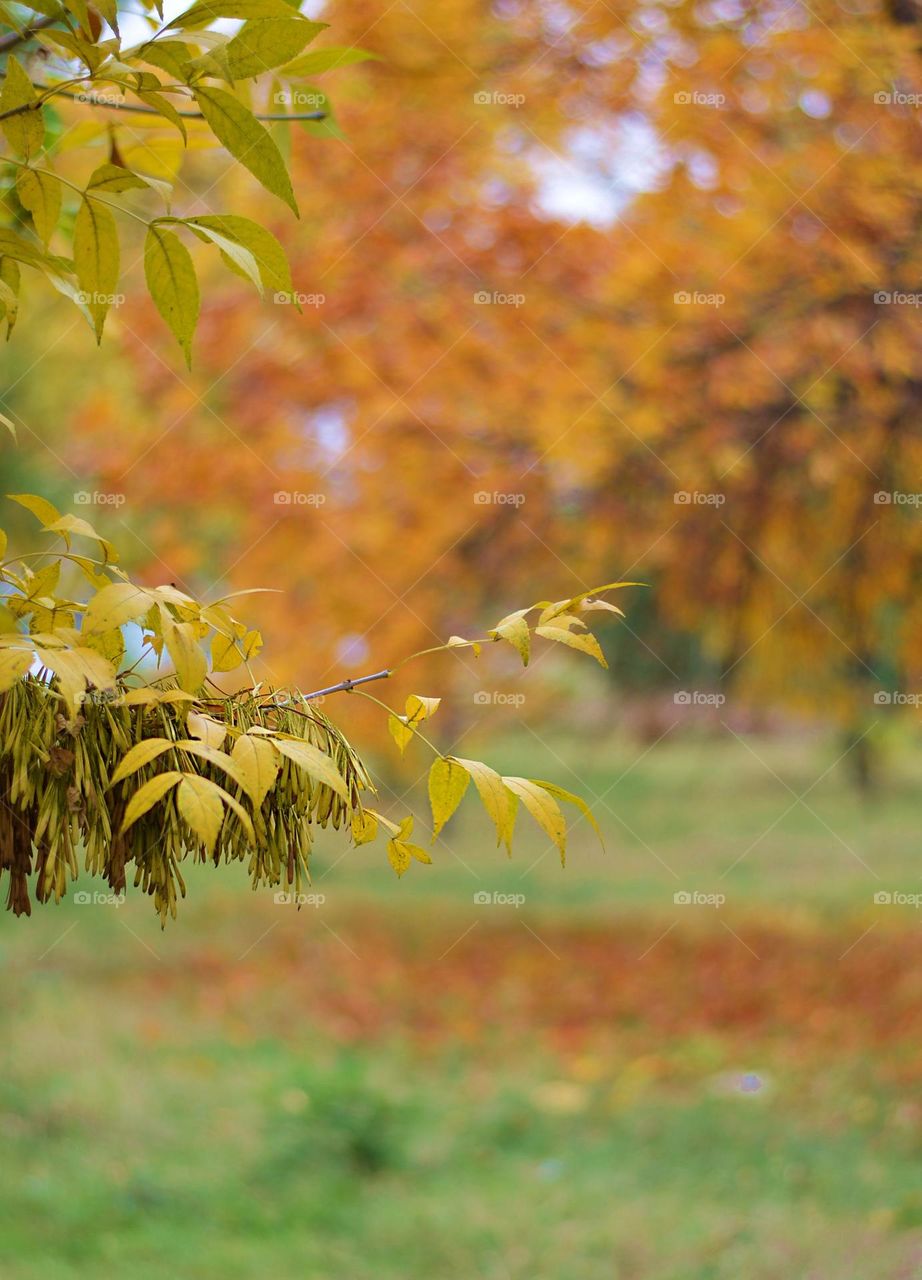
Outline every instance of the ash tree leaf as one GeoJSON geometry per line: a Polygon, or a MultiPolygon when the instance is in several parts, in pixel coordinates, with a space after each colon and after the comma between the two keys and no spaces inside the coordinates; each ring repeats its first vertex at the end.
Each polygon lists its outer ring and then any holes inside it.
{"type": "Polygon", "coordinates": [[[46,247],[58,225],[62,202],[62,186],[58,178],[49,172],[25,168],[18,173],[16,184],[17,193],[23,206],[31,214],[37,234],[46,247]]]}
{"type": "Polygon", "coordinates": [[[184,775],[178,771],[170,771],[155,776],[143,785],[131,797],[127,804],[121,830],[122,834],[164,797],[173,787],[183,779],[184,775]]]}
{"type": "Polygon", "coordinates": [[[281,154],[268,132],[242,102],[224,90],[199,84],[194,87],[195,99],[205,119],[218,141],[268,190],[280,198],[299,216],[290,178],[281,154]]]}
{"type": "Polygon", "coordinates": [[[280,243],[272,233],[252,220],[238,215],[217,215],[186,218],[187,226],[215,233],[247,249],[255,259],[263,286],[268,290],[292,295],[293,286],[286,254],[280,243]]]}
{"type": "Polygon", "coordinates": [[[143,617],[156,601],[148,591],[129,583],[112,583],[104,587],[91,597],[84,613],[83,632],[106,632],[143,617]]]}
{"type": "Polygon", "coordinates": [[[164,642],[175,669],[179,688],[195,694],[204,682],[207,671],[207,663],[205,655],[199,643],[199,638],[195,625],[191,623],[176,623],[165,608],[161,607],[161,625],[164,642]]]}
{"type": "MultiPolygon", "coordinates": [[[[547,639],[587,653],[596,659],[603,668],[607,669],[608,663],[595,636],[587,631],[575,631],[568,627],[561,625],[563,619],[562,615],[557,615],[553,623],[535,626],[535,634],[547,639]]],[[[574,618],[574,622],[579,621],[574,618]]]]}
{"type": "Polygon", "coordinates": [[[412,694],[407,697],[405,705],[406,718],[409,723],[418,724],[434,715],[441,703],[441,698],[435,698],[412,694]]]}
{"type": "Polygon", "coordinates": [[[428,780],[428,790],[433,819],[433,840],[440,832],[453,815],[464,796],[470,781],[470,773],[454,759],[439,757],[433,763],[430,769],[428,780]]]}
{"type": "Polygon", "coordinates": [[[406,718],[390,713],[387,723],[388,730],[402,756],[405,752],[406,748],[412,741],[414,736],[413,730],[407,726],[406,718]]]}
{"type": "Polygon", "coordinates": [[[521,802],[535,820],[550,837],[559,850],[562,864],[565,860],[566,844],[566,824],[562,813],[553,796],[539,784],[527,779],[514,777],[503,777],[502,782],[521,802]]]}
{"type": "Polygon", "coordinates": [[[196,0],[198,1],[170,22],[167,29],[174,28],[192,29],[197,26],[206,25],[219,18],[236,19],[246,21],[267,18],[292,19],[292,6],[284,0],[196,0]]]}
{"type": "Polygon", "coordinates": [[[211,780],[195,774],[187,774],[182,777],[177,793],[177,809],[189,826],[202,841],[207,854],[211,854],[219,834],[224,815],[224,800],[229,797],[219,785],[211,780]]]}
{"type": "Polygon", "coordinates": [[[548,792],[554,798],[574,805],[581,811],[595,832],[604,851],[604,843],[601,829],[588,804],[579,796],[551,782],[534,779],[532,783],[548,792]]]}
{"type": "Polygon", "coordinates": [[[347,784],[331,759],[317,748],[301,739],[278,736],[271,740],[278,750],[306,772],[315,780],[328,787],[345,799],[349,798],[347,784]]]}
{"type": "Polygon", "coordinates": [[[393,838],[387,841],[387,852],[389,861],[399,878],[410,868],[412,857],[408,846],[404,843],[393,838]]]}
{"type": "Polygon", "coordinates": [[[240,769],[241,774],[245,781],[244,789],[252,801],[255,809],[259,809],[267,795],[274,785],[279,772],[278,754],[271,742],[265,737],[243,734],[237,740],[231,752],[231,756],[240,769]]]}
{"type": "Polygon", "coordinates": [[[451,757],[453,761],[467,771],[473,779],[485,809],[493,822],[497,833],[497,844],[504,844],[510,853],[517,808],[517,796],[505,786],[503,778],[494,770],[482,762],[463,758],[451,757]]]}
{"type": "Polygon", "coordinates": [[[148,289],[160,314],[178,341],[184,353],[187,364],[191,368],[191,345],[198,318],[200,302],[198,284],[191,256],[176,234],[164,227],[154,224],[149,227],[145,247],[145,273],[148,289]]]}
{"type": "Polygon", "coordinates": [[[282,69],[282,73],[285,77],[298,78],[311,76],[330,70],[368,60],[378,60],[378,55],[366,50],[354,47],[330,47],[309,52],[297,58],[282,69]]]}
{"type": "Polygon", "coordinates": [[[0,112],[7,112],[22,108],[17,114],[8,116],[0,122],[4,134],[10,146],[17,154],[29,159],[39,153],[44,146],[45,124],[37,94],[29,77],[16,57],[11,54],[7,61],[5,77],[0,95],[0,112]]]}
{"type": "Polygon", "coordinates": [[[30,651],[7,650],[0,653],[0,693],[12,687],[27,672],[34,662],[34,654],[30,651]]]}
{"type": "Polygon", "coordinates": [[[365,809],[354,813],[352,817],[351,824],[353,843],[357,846],[372,842],[376,837],[378,830],[378,821],[375,815],[365,809]]]}
{"type": "Polygon", "coordinates": [[[490,633],[492,638],[506,640],[519,654],[522,660],[523,666],[527,667],[530,656],[530,630],[525,616],[531,611],[526,609],[510,615],[500,621],[490,633]]]}
{"type": "Polygon", "coordinates": [[[121,759],[110,780],[110,786],[120,782],[151,762],[164,752],[177,744],[171,739],[154,737],[144,739],[132,747],[121,759]]]}
{"type": "Polygon", "coordinates": [[[113,301],[118,285],[120,252],[115,218],[107,205],[86,195],[79,206],[74,229],[74,259],[78,283],[94,324],[97,342],[101,341],[106,315],[113,301]]]}
{"type": "Polygon", "coordinates": [[[299,17],[292,17],[290,11],[288,17],[264,18],[248,21],[227,45],[225,51],[229,76],[233,80],[254,78],[297,57],[309,42],[324,29],[326,24],[312,22],[299,17]]]}
{"type": "Polygon", "coordinates": [[[19,264],[12,257],[2,256],[0,260],[0,301],[2,305],[0,316],[7,320],[7,340],[9,340],[17,318],[18,310],[18,301],[21,283],[21,272],[19,264]]]}
{"type": "Polygon", "coordinates": [[[245,246],[223,234],[212,226],[202,226],[198,224],[187,224],[201,239],[212,242],[219,247],[225,261],[241,275],[253,283],[261,295],[263,291],[263,283],[261,274],[254,255],[245,246]]]}
{"type": "Polygon", "coordinates": [[[123,166],[107,163],[96,168],[87,182],[87,191],[98,192],[119,193],[134,189],[148,189],[150,185],[144,178],[123,166]]]}
{"type": "Polygon", "coordinates": [[[30,494],[8,494],[7,497],[35,515],[44,528],[61,518],[61,513],[46,499],[38,495],[30,494]]]}
{"type": "Polygon", "coordinates": [[[209,746],[219,750],[223,748],[227,733],[226,726],[213,718],[191,711],[187,714],[186,721],[187,729],[191,737],[204,742],[209,746]]]}

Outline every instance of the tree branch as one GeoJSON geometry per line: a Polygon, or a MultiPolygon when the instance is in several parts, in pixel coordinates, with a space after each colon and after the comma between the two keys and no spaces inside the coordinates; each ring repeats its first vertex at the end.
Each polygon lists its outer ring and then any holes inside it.
{"type": "Polygon", "coordinates": [[[352,679],[346,679],[334,685],[303,695],[303,699],[307,701],[341,691],[351,691],[354,687],[389,677],[393,673],[388,669],[384,669],[375,673],[352,679]]]}
{"type": "Polygon", "coordinates": [[[28,27],[24,28],[21,32],[13,32],[0,38],[0,56],[16,48],[21,44],[26,42],[36,34],[63,20],[61,15],[43,17],[28,27]]]}

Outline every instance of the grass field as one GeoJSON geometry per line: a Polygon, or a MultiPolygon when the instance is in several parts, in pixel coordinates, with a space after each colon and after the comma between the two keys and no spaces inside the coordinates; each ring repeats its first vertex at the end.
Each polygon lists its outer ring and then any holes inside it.
{"type": "MultiPolygon", "coordinates": [[[[489,752],[491,761],[598,796],[608,853],[577,825],[567,871],[524,824],[514,860],[499,855],[472,799],[430,868],[416,867],[398,885],[374,848],[345,852],[332,840],[318,848],[314,889],[325,901],[297,912],[227,876],[195,870],[179,923],[161,934],[148,902],[39,909],[31,922],[0,921],[3,960],[0,1227],[2,1280],[67,1280],[118,1275],[126,1280],[234,1280],[265,1275],[335,1280],[905,1280],[922,1275],[922,923],[913,907],[874,902],[874,894],[922,892],[917,856],[920,754],[903,749],[873,804],[851,794],[833,746],[726,737],[637,746],[506,741],[489,752]],[[676,892],[724,895],[720,906],[675,903],[676,892]]],[[[406,796],[424,819],[424,795],[406,796]]]]}

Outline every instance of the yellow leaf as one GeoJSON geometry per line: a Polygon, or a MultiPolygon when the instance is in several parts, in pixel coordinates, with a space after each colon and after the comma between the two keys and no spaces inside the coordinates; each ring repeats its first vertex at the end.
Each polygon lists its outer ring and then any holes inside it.
{"type": "Polygon", "coordinates": [[[161,606],[161,625],[164,641],[175,668],[177,680],[180,688],[193,693],[197,692],[204,682],[207,671],[207,661],[198,641],[198,631],[193,623],[175,623],[165,607],[161,606]]]}
{"type": "Polygon", "coordinates": [[[19,651],[11,649],[0,652],[0,693],[12,687],[29,670],[35,659],[35,655],[30,651],[19,651]]]}
{"type": "Polygon", "coordinates": [[[245,780],[244,789],[252,801],[255,810],[261,806],[265,797],[274,785],[279,771],[278,754],[271,742],[266,737],[243,734],[237,740],[232,750],[231,755],[245,780]]]}
{"type": "Polygon", "coordinates": [[[84,613],[83,628],[84,632],[107,632],[119,627],[130,621],[135,621],[143,617],[149,610],[154,602],[154,597],[147,591],[130,583],[110,583],[90,598],[84,613]]]}
{"type": "Polygon", "coordinates": [[[442,699],[411,694],[406,701],[405,708],[407,721],[414,724],[418,724],[434,715],[438,709],[442,699]]]}
{"type": "Polygon", "coordinates": [[[532,782],[537,786],[542,788],[555,798],[575,805],[581,811],[596,833],[604,850],[604,844],[601,829],[591,810],[585,801],[579,796],[564,789],[553,783],[536,779],[532,782]]]}
{"type": "MultiPolygon", "coordinates": [[[[603,668],[607,669],[608,664],[596,638],[590,632],[575,632],[563,625],[548,624],[535,627],[535,634],[552,641],[563,644],[589,654],[595,658],[603,668]]],[[[558,617],[555,622],[560,623],[561,619],[558,617]]]]}
{"type": "Polygon", "coordinates": [[[110,786],[114,785],[149,763],[175,744],[171,739],[161,738],[149,738],[141,741],[131,748],[120,761],[110,781],[110,786]]]}
{"type": "Polygon", "coordinates": [[[224,812],[222,800],[227,796],[222,788],[212,781],[198,775],[191,774],[183,776],[177,794],[177,807],[180,814],[203,843],[207,854],[211,854],[221,828],[224,812]]]}
{"type": "Polygon", "coordinates": [[[503,777],[502,782],[512,793],[518,797],[531,815],[551,838],[559,850],[562,864],[565,858],[566,844],[566,824],[560,809],[555,800],[542,785],[521,777],[503,777]]]}
{"type": "Polygon", "coordinates": [[[501,776],[483,762],[452,757],[450,759],[465,769],[473,779],[483,804],[497,831],[497,844],[504,843],[511,854],[511,844],[516,814],[517,798],[515,794],[507,789],[501,776]]]}
{"type": "Polygon", "coordinates": [[[209,746],[219,749],[223,748],[227,731],[226,726],[210,717],[191,711],[187,714],[186,723],[190,737],[203,741],[209,746]]]}
{"type": "Polygon", "coordinates": [[[395,839],[390,839],[387,843],[388,859],[399,878],[404,874],[411,864],[412,856],[407,845],[395,839]]]}
{"type": "Polygon", "coordinates": [[[428,789],[433,818],[433,839],[437,836],[456,810],[467,789],[470,779],[470,773],[454,759],[439,757],[432,764],[428,779],[428,789]]]}
{"type": "Polygon", "coordinates": [[[183,778],[183,774],[177,771],[171,771],[154,776],[133,794],[126,807],[125,814],[121,829],[122,834],[126,831],[158,802],[183,778]]]}
{"type": "Polygon", "coordinates": [[[279,735],[271,740],[279,751],[308,773],[315,780],[329,787],[344,799],[348,800],[348,788],[346,782],[331,759],[317,748],[302,740],[279,735]]]}
{"type": "Polygon", "coordinates": [[[353,814],[351,824],[354,845],[359,846],[371,842],[376,838],[378,830],[378,821],[375,815],[366,810],[362,810],[353,814]]]}
{"type": "Polygon", "coordinates": [[[388,730],[398,747],[402,756],[407,746],[413,739],[414,735],[413,730],[409,728],[404,717],[390,714],[387,721],[388,730]]]}

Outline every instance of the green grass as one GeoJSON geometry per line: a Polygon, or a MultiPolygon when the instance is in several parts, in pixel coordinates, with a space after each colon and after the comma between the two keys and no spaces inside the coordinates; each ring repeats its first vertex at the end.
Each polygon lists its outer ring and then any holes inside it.
{"type": "MultiPolygon", "coordinates": [[[[919,888],[916,779],[922,758],[907,749],[873,806],[858,802],[835,767],[799,806],[777,777],[800,794],[836,759],[831,747],[752,742],[767,768],[734,740],[664,743],[643,757],[622,742],[587,749],[555,741],[552,753],[531,738],[498,743],[489,756],[496,765],[600,795],[630,829],[599,808],[610,849],[601,855],[578,826],[567,871],[522,818],[521,845],[511,863],[495,851],[473,800],[428,867],[395,882],[375,848],[347,852],[327,838],[318,847],[315,888],[328,897],[322,908],[294,913],[246,890],[244,879],[195,870],[179,923],[161,934],[148,902],[133,898],[122,908],[39,908],[30,923],[0,919],[0,950],[7,977],[0,999],[0,1251],[2,1280],[242,1280],[265,1274],[335,1280],[903,1280],[922,1274],[922,1142],[916,1098],[920,1020],[888,1023],[882,1011],[919,1008],[922,982],[911,969],[917,913],[872,905],[874,890],[919,888]],[[801,1012],[774,950],[786,943],[802,948],[806,994],[801,1012]],[[673,905],[676,887],[710,890],[721,884],[728,898],[721,910],[673,905]],[[784,985],[776,1025],[764,1014],[763,965],[784,985]],[[524,892],[522,907],[475,907],[474,891],[524,892]],[[602,1009],[601,996],[636,982],[639,995],[616,1016],[602,1009]],[[899,996],[883,961],[896,944],[909,956],[899,996]],[[759,960],[723,927],[746,939],[757,925],[774,941],[759,960]],[[750,1094],[736,1085],[740,1072],[757,1071],[764,1085],[750,1094]],[[780,817],[773,829],[728,873],[726,868],[780,817]],[[714,994],[713,1008],[700,1012],[694,994],[714,994]],[[670,925],[669,941],[642,953],[670,925]]],[[[425,796],[409,796],[423,821],[425,796]]]]}

